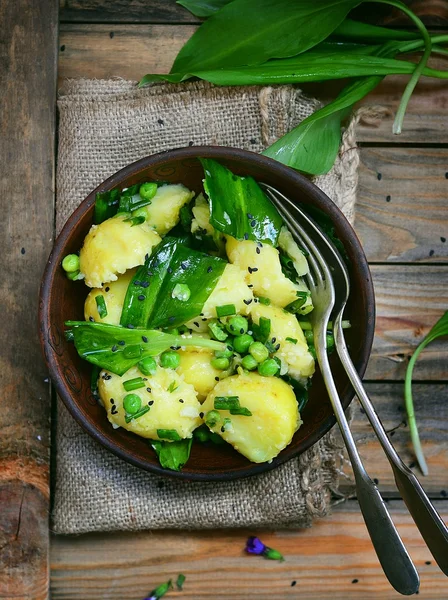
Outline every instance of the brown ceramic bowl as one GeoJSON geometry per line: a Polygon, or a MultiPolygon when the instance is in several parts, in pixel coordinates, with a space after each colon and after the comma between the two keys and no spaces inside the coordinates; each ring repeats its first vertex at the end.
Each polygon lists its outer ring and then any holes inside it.
{"type": "MultiPolygon", "coordinates": [[[[338,236],[344,245],[351,264],[351,294],[346,314],[353,327],[346,332],[352,358],[361,376],[366,368],[374,333],[374,296],[370,273],[364,252],[352,228],[340,211],[327,196],[306,178],[293,170],[271,159],[243,150],[221,147],[189,147],[157,154],[143,159],[124,168],[104,182],[86,198],[68,220],[58,238],[48,262],[42,282],[40,302],[40,337],[52,379],[58,393],[73,416],[88,433],[111,452],[134,465],[152,472],[184,479],[210,481],[237,479],[270,470],[303,452],[319,440],[336,423],[319,371],[314,375],[308,403],[302,413],[303,425],[295,435],[291,444],[270,463],[254,464],[227,445],[195,444],[188,462],[181,472],[168,471],[161,468],[155,455],[146,440],[122,429],[113,430],[107,419],[105,411],[93,398],[90,389],[91,365],[80,359],[72,343],[64,340],[64,320],[83,320],[83,304],[88,291],[83,282],[73,283],[66,278],[60,265],[64,255],[78,251],[92,223],[93,211],[96,193],[153,179],[182,183],[198,193],[202,187],[203,170],[196,157],[208,157],[218,160],[238,175],[251,175],[257,180],[267,183],[303,205],[318,208],[331,218],[338,236]]],[[[335,379],[344,407],[348,406],[354,394],[336,357],[331,356],[335,379]]]]}

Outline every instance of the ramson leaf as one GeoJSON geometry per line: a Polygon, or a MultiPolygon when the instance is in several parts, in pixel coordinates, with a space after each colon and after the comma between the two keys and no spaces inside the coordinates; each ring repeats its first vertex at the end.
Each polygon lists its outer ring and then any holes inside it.
{"type": "Polygon", "coordinates": [[[164,468],[176,471],[180,471],[187,462],[189,458],[192,444],[192,438],[172,442],[153,440],[151,441],[151,445],[158,457],[160,464],[164,468]]]}

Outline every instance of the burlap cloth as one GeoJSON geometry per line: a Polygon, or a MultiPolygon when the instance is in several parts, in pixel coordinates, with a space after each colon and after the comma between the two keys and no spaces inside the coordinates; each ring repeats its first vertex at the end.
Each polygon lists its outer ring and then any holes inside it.
{"type": "MultiPolygon", "coordinates": [[[[341,441],[333,430],[307,452],[271,472],[239,481],[218,483],[186,483],[149,474],[122,461],[105,450],[85,433],[59,401],[56,442],[56,475],[53,514],[53,528],[57,533],[168,528],[279,527],[309,527],[313,518],[325,516],[329,510],[332,492],[336,492],[343,459],[341,441]]],[[[89,192],[103,180],[127,164],[155,152],[190,145],[226,145],[259,152],[315,110],[320,103],[304,96],[298,89],[288,86],[262,88],[256,87],[217,88],[201,82],[177,85],[160,85],[138,90],[133,82],[121,80],[72,80],[66,82],[60,93],[56,224],[58,233],[68,217],[89,192]]],[[[315,183],[329,195],[351,221],[354,217],[358,159],[352,122],[345,133],[339,156],[331,173],[315,178],[315,183]]]]}

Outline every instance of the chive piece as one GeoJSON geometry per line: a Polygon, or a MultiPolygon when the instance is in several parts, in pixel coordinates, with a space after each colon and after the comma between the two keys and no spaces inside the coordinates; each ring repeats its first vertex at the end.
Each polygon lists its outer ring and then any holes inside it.
{"type": "Polygon", "coordinates": [[[136,413],[132,415],[130,414],[125,416],[125,422],[128,423],[132,420],[140,417],[147,413],[150,409],[150,407],[148,406],[146,406],[136,413]]]}
{"type": "Polygon", "coordinates": [[[261,304],[265,305],[269,305],[271,304],[271,300],[269,298],[265,297],[259,297],[258,299],[261,304]]]}
{"type": "Polygon", "coordinates": [[[148,597],[149,600],[159,600],[173,587],[172,585],[171,578],[169,581],[160,585],[155,589],[151,591],[148,597]]]}
{"type": "Polygon", "coordinates": [[[229,411],[231,415],[250,416],[252,416],[252,414],[250,410],[245,407],[237,407],[239,408],[231,409],[229,411]]]}
{"type": "Polygon", "coordinates": [[[180,301],[188,301],[191,295],[191,291],[188,285],[186,284],[181,284],[179,283],[175,285],[171,294],[172,298],[178,299],[180,301]]]}
{"type": "Polygon", "coordinates": [[[184,583],[186,579],[186,577],[183,573],[179,574],[176,581],[176,585],[179,591],[181,591],[184,583]]]}
{"type": "Polygon", "coordinates": [[[240,407],[239,398],[238,396],[225,396],[221,397],[217,396],[214,400],[214,408],[217,410],[228,410],[240,407]]]}
{"type": "Polygon", "coordinates": [[[123,349],[123,356],[126,358],[138,358],[142,353],[142,349],[140,345],[138,344],[135,344],[127,346],[123,349]]]}
{"type": "Polygon", "coordinates": [[[269,336],[271,329],[271,320],[264,317],[260,317],[258,325],[253,323],[252,327],[254,336],[257,340],[262,342],[266,342],[269,336]]]}
{"type": "Polygon", "coordinates": [[[177,382],[173,380],[170,384],[168,388],[167,387],[167,391],[171,393],[177,390],[179,386],[175,383],[177,382]]]}
{"type": "Polygon", "coordinates": [[[219,422],[221,418],[220,413],[216,410],[211,410],[206,413],[205,418],[205,422],[208,427],[213,427],[219,422]]]}
{"type": "Polygon", "coordinates": [[[131,217],[124,219],[124,222],[129,222],[131,223],[131,227],[144,223],[146,219],[143,215],[139,216],[131,217]]]}
{"type": "Polygon", "coordinates": [[[234,304],[229,304],[227,305],[217,306],[216,309],[216,313],[218,318],[234,315],[236,314],[236,309],[234,304]]]}
{"type": "Polygon", "coordinates": [[[100,318],[102,318],[106,317],[108,313],[106,303],[103,295],[97,295],[95,298],[97,308],[100,318]]]}
{"type": "Polygon", "coordinates": [[[137,377],[123,382],[123,386],[124,388],[127,392],[135,390],[140,388],[145,387],[145,383],[141,377],[137,377]]]}
{"type": "Polygon", "coordinates": [[[157,435],[160,439],[164,439],[172,441],[179,441],[182,439],[178,433],[175,429],[157,429],[157,435]]]}
{"type": "Polygon", "coordinates": [[[310,295],[310,293],[301,291],[297,291],[296,294],[297,296],[297,300],[293,301],[293,302],[286,306],[286,310],[289,312],[295,313],[296,312],[305,304],[308,299],[310,295]]]}
{"type": "Polygon", "coordinates": [[[286,337],[285,340],[290,342],[294,344],[297,344],[298,340],[296,338],[286,337]]]}
{"type": "Polygon", "coordinates": [[[220,341],[224,341],[228,338],[228,334],[222,327],[218,322],[215,321],[208,324],[208,328],[209,328],[212,335],[216,340],[220,341]]]}

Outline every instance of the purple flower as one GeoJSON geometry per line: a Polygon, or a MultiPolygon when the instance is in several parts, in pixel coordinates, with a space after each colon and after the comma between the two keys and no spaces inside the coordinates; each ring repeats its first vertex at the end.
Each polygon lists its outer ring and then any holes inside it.
{"type": "Polygon", "coordinates": [[[279,560],[283,562],[284,558],[282,554],[276,550],[268,547],[258,538],[254,536],[250,536],[247,540],[245,550],[248,553],[259,555],[262,555],[266,558],[273,560],[279,560]]]}
{"type": "Polygon", "coordinates": [[[245,550],[246,552],[259,555],[263,554],[266,549],[266,547],[260,539],[254,536],[250,536],[247,540],[245,550]]]}

